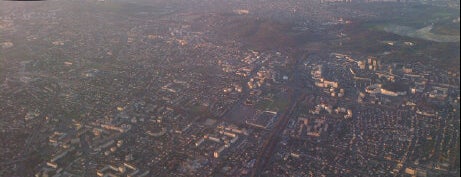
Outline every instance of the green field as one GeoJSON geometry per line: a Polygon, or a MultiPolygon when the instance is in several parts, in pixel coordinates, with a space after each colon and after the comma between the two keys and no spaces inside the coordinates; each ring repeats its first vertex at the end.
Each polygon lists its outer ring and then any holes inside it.
{"type": "Polygon", "coordinates": [[[413,5],[394,9],[379,18],[376,18],[363,24],[363,27],[373,30],[383,31],[399,35],[404,36],[438,42],[459,42],[460,30],[459,22],[455,21],[459,18],[460,14],[459,10],[455,9],[421,5],[413,5]]]}
{"type": "Polygon", "coordinates": [[[289,100],[286,98],[282,96],[274,96],[273,100],[263,99],[255,104],[256,108],[262,110],[275,111],[277,112],[286,110],[289,104],[289,100]]]}
{"type": "Polygon", "coordinates": [[[460,36],[458,35],[454,35],[436,34],[432,32],[433,27],[432,25],[419,29],[412,28],[407,26],[403,26],[390,24],[385,26],[380,30],[382,30],[386,32],[393,33],[398,35],[405,36],[413,38],[417,38],[436,42],[459,42],[460,40],[460,36]]]}

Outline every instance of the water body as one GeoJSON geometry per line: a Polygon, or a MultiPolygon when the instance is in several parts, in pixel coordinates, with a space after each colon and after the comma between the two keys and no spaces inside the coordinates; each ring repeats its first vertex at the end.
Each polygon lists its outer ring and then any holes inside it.
{"type": "Polygon", "coordinates": [[[411,27],[398,25],[390,24],[391,25],[386,25],[383,29],[384,31],[392,33],[403,36],[422,39],[431,41],[440,42],[460,42],[460,36],[458,35],[447,35],[435,34],[431,32],[433,25],[430,25],[426,27],[420,29],[416,29],[411,27]]]}

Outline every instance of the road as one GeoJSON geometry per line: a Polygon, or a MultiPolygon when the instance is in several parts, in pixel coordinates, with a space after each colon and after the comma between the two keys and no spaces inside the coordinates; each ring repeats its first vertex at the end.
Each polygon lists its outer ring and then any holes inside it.
{"type": "Polygon", "coordinates": [[[300,69],[303,60],[306,56],[305,52],[301,57],[295,57],[299,59],[292,63],[292,67],[291,74],[292,79],[284,86],[288,92],[288,97],[290,104],[283,114],[281,115],[279,120],[271,131],[268,137],[264,143],[261,150],[256,158],[256,162],[251,173],[251,176],[254,177],[260,176],[261,172],[268,163],[272,157],[274,153],[276,145],[280,141],[281,135],[285,129],[297,106],[305,97],[305,89],[313,85],[303,85],[307,83],[303,79],[302,71],[300,69]]]}
{"type": "MultiPolygon", "coordinates": [[[[304,97],[304,95],[292,102],[290,108],[286,110],[280,118],[275,127],[271,131],[269,136],[264,143],[262,148],[258,155],[251,175],[252,177],[259,176],[260,176],[260,173],[264,168],[273,155],[275,148],[280,139],[280,136],[283,131],[287,125],[290,119],[290,117],[297,106],[297,105],[304,97]]],[[[291,89],[290,92],[290,96],[293,101],[296,96],[291,89]]]]}

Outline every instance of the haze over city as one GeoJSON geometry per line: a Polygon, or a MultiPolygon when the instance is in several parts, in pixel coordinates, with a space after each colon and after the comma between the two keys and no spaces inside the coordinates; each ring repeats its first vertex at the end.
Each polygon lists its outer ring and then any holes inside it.
{"type": "Polygon", "coordinates": [[[44,1],[0,1],[0,176],[11,177],[68,177],[239,176],[245,177],[402,176],[416,177],[437,176],[460,176],[460,0],[157,0],[49,0],[44,1]]]}

